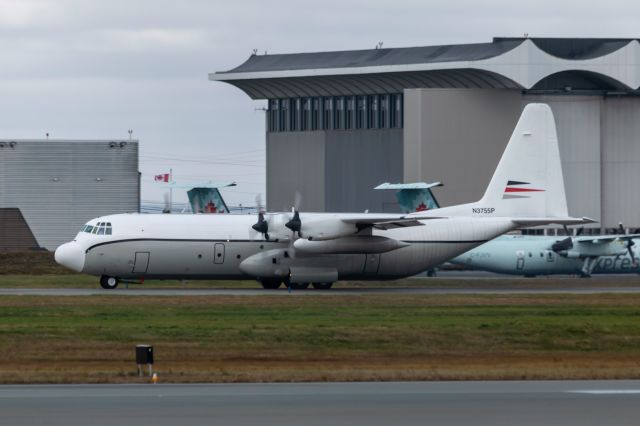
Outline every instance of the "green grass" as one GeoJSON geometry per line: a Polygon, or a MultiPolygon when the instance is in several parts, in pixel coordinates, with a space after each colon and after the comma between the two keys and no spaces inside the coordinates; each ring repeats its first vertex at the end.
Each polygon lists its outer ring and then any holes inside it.
{"type": "Polygon", "coordinates": [[[0,382],[26,382],[34,379],[24,366],[30,365],[35,373],[45,371],[46,381],[126,381],[132,364],[133,346],[138,343],[153,343],[156,348],[157,366],[168,381],[295,380],[417,378],[465,378],[564,377],[640,377],[640,295],[484,296],[441,296],[268,297],[93,297],[4,297],[0,299],[0,382]],[[82,368],[89,366],[102,375],[90,378],[82,368]]]}

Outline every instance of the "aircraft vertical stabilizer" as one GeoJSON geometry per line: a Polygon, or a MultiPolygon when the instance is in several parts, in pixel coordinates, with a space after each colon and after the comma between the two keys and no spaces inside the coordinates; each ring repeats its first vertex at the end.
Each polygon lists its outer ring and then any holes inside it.
{"type": "Polygon", "coordinates": [[[528,104],[524,109],[487,189],[479,205],[495,208],[497,216],[520,217],[567,217],[568,213],[554,116],[549,106],[545,104],[528,104]]]}

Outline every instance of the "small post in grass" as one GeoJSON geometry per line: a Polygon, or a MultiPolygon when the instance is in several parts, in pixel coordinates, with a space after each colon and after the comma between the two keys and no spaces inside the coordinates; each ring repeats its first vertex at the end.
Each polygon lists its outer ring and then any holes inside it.
{"type": "Polygon", "coordinates": [[[145,363],[148,367],[150,377],[153,373],[152,366],[154,362],[153,351],[153,346],[141,344],[142,345],[136,345],[136,361],[138,369],[138,375],[142,376],[143,374],[142,370],[145,363]]]}

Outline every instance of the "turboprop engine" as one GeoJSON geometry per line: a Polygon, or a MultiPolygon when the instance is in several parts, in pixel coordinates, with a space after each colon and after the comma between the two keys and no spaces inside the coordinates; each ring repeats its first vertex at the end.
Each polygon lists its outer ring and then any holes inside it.
{"type": "Polygon", "coordinates": [[[334,264],[331,259],[311,258],[304,258],[292,259],[289,249],[274,249],[253,255],[242,261],[239,267],[242,272],[250,276],[258,278],[272,278],[287,279],[293,283],[324,282],[335,282],[338,278],[338,272],[334,264]]]}
{"type": "Polygon", "coordinates": [[[295,240],[296,238],[305,239],[311,241],[319,241],[332,240],[343,237],[352,236],[360,231],[356,224],[343,220],[339,215],[333,214],[311,214],[301,217],[298,211],[291,213],[259,213],[258,220],[251,228],[262,235],[266,241],[278,241],[295,240]]]}

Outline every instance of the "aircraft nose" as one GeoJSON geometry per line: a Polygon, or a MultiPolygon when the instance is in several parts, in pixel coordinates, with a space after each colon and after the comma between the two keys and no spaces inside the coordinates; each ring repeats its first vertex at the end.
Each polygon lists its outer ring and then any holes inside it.
{"type": "Polygon", "coordinates": [[[77,242],[69,242],[58,247],[55,252],[55,261],[59,264],[75,271],[80,272],[83,270],[85,259],[85,254],[83,249],[77,242]]]}

